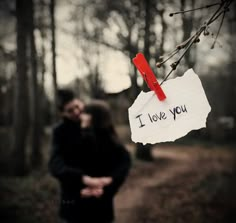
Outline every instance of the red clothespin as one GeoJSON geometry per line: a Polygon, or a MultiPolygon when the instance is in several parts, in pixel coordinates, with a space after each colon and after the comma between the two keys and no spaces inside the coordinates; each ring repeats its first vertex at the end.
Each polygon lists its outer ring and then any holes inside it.
{"type": "Polygon", "coordinates": [[[134,59],[132,60],[136,67],[139,71],[141,74],[143,78],[146,82],[149,88],[154,91],[160,101],[161,101],[165,100],[166,96],[158,82],[154,74],[144,56],[142,53],[138,53],[134,59]]]}

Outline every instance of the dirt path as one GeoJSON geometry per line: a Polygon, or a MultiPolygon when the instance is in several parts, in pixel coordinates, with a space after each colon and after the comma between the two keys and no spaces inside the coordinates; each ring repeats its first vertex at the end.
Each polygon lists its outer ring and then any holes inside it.
{"type": "MultiPolygon", "coordinates": [[[[129,176],[116,197],[115,203],[116,211],[116,223],[226,223],[236,223],[236,149],[222,147],[210,148],[206,148],[198,146],[159,147],[153,149],[154,162],[143,162],[135,160],[129,176]]],[[[33,174],[25,177],[9,177],[1,178],[0,185],[0,216],[1,222],[8,223],[16,222],[23,223],[43,223],[41,222],[53,223],[58,222],[59,188],[56,180],[49,175],[41,175],[33,174]]],[[[129,151],[133,152],[132,146],[129,151]]]]}
{"type": "MultiPolygon", "coordinates": [[[[182,198],[188,201],[194,203],[195,199],[194,193],[186,194],[186,191],[191,190],[202,182],[210,174],[217,175],[223,172],[230,173],[233,168],[233,163],[236,156],[232,156],[232,151],[215,149],[206,149],[198,147],[194,148],[190,147],[177,147],[173,148],[169,147],[162,147],[153,149],[154,162],[148,163],[136,161],[125,184],[116,198],[116,207],[117,223],[122,223],[153,222],[157,222],[157,217],[165,216],[168,215],[166,207],[162,207],[164,203],[174,209],[179,209],[178,205],[173,206],[173,202],[181,202],[182,198]],[[175,193],[174,196],[167,200],[168,195],[175,193]],[[175,197],[177,192],[177,198],[175,197]]],[[[169,222],[164,220],[163,222],[169,222]]]]}

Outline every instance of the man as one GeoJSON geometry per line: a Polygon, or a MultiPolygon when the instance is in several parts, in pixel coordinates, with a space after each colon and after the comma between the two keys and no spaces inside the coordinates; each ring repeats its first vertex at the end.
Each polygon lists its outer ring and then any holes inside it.
{"type": "Polygon", "coordinates": [[[69,223],[90,223],[95,222],[104,223],[108,223],[112,222],[114,218],[113,203],[113,197],[123,182],[130,165],[130,160],[126,151],[120,149],[120,154],[113,153],[111,159],[108,157],[111,161],[115,156],[114,162],[110,162],[114,166],[103,164],[104,156],[99,156],[96,137],[89,138],[85,137],[81,129],[81,112],[83,111],[84,105],[80,100],[76,99],[73,93],[69,90],[60,90],[58,93],[59,102],[58,106],[62,119],[60,123],[53,129],[52,142],[52,153],[49,162],[49,169],[53,176],[58,178],[61,188],[60,216],[69,223]],[[101,167],[106,168],[101,173],[101,167]],[[115,167],[113,163],[117,163],[115,167]],[[106,174],[111,171],[111,174],[106,174]],[[113,176],[112,172],[116,173],[113,176]]]}

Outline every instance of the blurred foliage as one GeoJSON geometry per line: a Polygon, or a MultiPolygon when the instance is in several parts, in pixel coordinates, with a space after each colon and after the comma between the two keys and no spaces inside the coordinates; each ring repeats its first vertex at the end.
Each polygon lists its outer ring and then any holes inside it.
{"type": "Polygon", "coordinates": [[[1,190],[1,194],[0,211],[1,209],[0,219],[4,219],[4,223],[16,222],[23,223],[38,223],[45,222],[52,223],[57,222],[57,211],[59,203],[58,187],[57,182],[47,175],[45,176],[41,176],[37,174],[21,178],[1,178],[0,186],[1,190]]]}
{"type": "MultiPolygon", "coordinates": [[[[150,0],[146,1],[130,0],[117,1],[107,0],[69,0],[65,1],[56,1],[56,30],[57,38],[68,37],[75,49],[67,49],[67,44],[57,45],[57,57],[64,60],[73,58],[77,64],[74,73],[75,79],[65,86],[73,89],[80,98],[87,102],[92,98],[100,98],[106,100],[111,106],[115,124],[125,126],[121,134],[126,141],[130,141],[130,133],[128,125],[128,109],[141,90],[145,88],[136,69],[131,62],[132,58],[140,51],[145,53],[153,70],[158,77],[164,77],[169,69],[169,64],[157,69],[155,65],[160,56],[165,56],[204,23],[208,17],[214,10],[214,7],[170,17],[169,13],[194,8],[211,3],[211,1],[177,1],[150,0]],[[104,70],[104,65],[107,61],[105,52],[114,53],[118,52],[122,54],[128,65],[128,75],[132,86],[119,92],[106,92],[106,86],[104,70]],[[64,53],[66,49],[71,50],[69,58],[64,53]]],[[[207,121],[207,128],[188,134],[183,141],[192,139],[213,141],[218,143],[235,141],[236,127],[236,104],[231,101],[236,96],[235,55],[235,1],[224,21],[215,49],[211,51],[210,48],[219,27],[219,22],[212,25],[209,30],[211,35],[200,38],[200,42],[193,47],[172,77],[182,75],[185,70],[192,66],[201,79],[208,99],[212,109],[207,121]]],[[[14,0],[9,1],[3,0],[0,4],[0,108],[0,126],[3,130],[0,137],[1,142],[2,163],[7,163],[5,158],[10,156],[11,152],[10,147],[13,141],[10,136],[15,137],[19,134],[11,135],[13,124],[13,112],[20,120],[23,116],[18,109],[13,106],[16,100],[16,78],[18,74],[16,63],[17,54],[16,35],[16,9],[14,0]]],[[[34,34],[36,46],[35,56],[37,64],[37,86],[40,92],[38,113],[42,119],[41,124],[44,128],[53,124],[55,120],[53,111],[54,101],[52,86],[52,78],[51,37],[49,0],[34,0],[34,34]]],[[[33,92],[36,88],[32,86],[32,73],[33,67],[30,63],[30,49],[27,44],[27,59],[26,63],[28,67],[27,76],[29,80],[28,89],[30,101],[26,109],[30,111],[29,115],[30,129],[33,126],[35,115],[32,111],[35,106],[33,92]]],[[[33,151],[33,146],[28,146],[31,140],[33,130],[29,129],[26,148],[27,156],[33,151]]],[[[28,13],[28,7],[23,8],[28,13]]],[[[115,66],[109,64],[114,70],[115,66]]],[[[27,99],[22,97],[23,102],[27,99]]],[[[175,59],[180,55],[176,55],[175,59]]]]}

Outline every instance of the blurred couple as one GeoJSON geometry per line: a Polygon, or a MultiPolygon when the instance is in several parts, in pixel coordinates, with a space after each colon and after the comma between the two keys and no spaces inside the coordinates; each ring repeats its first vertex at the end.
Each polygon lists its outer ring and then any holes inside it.
{"type": "Polygon", "coordinates": [[[94,222],[105,223],[110,223],[114,221],[114,211],[113,200],[115,195],[126,178],[128,174],[131,164],[130,156],[123,144],[119,142],[112,120],[111,114],[108,104],[103,101],[99,100],[94,101],[86,105],[80,100],[76,98],[73,92],[67,89],[62,89],[58,91],[58,107],[61,118],[60,122],[53,128],[52,139],[52,150],[49,162],[49,169],[52,175],[59,181],[61,189],[61,195],[59,215],[67,223],[90,223],[94,222]]]}

